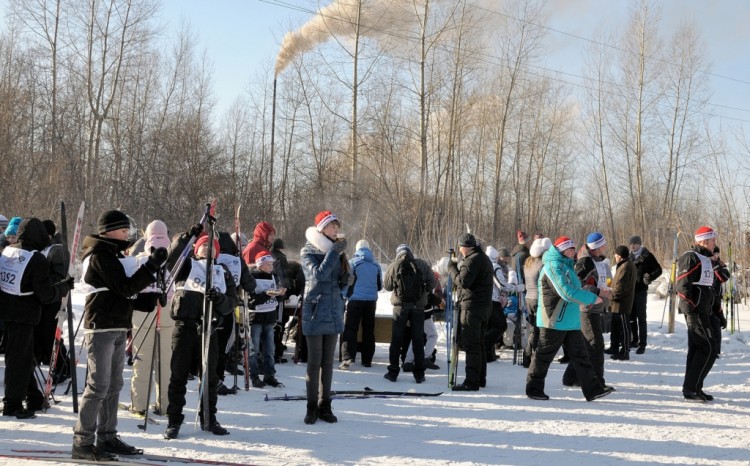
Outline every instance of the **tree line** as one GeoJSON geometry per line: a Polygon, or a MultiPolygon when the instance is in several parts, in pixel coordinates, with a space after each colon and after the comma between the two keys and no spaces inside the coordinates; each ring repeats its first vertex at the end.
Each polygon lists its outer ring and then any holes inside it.
{"type": "Polygon", "coordinates": [[[697,225],[710,224],[740,252],[746,243],[748,144],[742,129],[724,122],[711,107],[710,57],[697,25],[685,23],[666,35],[657,2],[632,2],[626,28],[597,35],[584,49],[585,65],[576,78],[545,68],[549,13],[544,1],[528,0],[489,3],[476,0],[336,0],[323,10],[310,9],[310,23],[295,31],[314,42],[306,49],[285,49],[283,67],[271,65],[278,51],[269,51],[269,66],[247,77],[248,87],[222,115],[216,111],[210,57],[202,53],[196,32],[185,26],[174,36],[160,34],[157,0],[9,0],[8,18],[0,34],[0,150],[6,157],[0,169],[3,214],[54,218],[58,200],[86,201],[90,209],[86,224],[92,231],[99,211],[121,207],[143,227],[154,218],[163,219],[175,233],[197,220],[206,201],[218,197],[219,226],[232,230],[234,209],[241,203],[246,233],[259,220],[272,221],[294,255],[316,211],[328,208],[338,213],[350,238],[367,237],[381,261],[391,259],[399,243],[407,242],[422,256],[435,260],[467,227],[487,244],[512,248],[517,228],[553,236],[566,233],[581,244],[589,231],[601,230],[615,245],[638,233],[661,260],[671,261],[673,234],[679,230],[683,250],[697,225]]]}

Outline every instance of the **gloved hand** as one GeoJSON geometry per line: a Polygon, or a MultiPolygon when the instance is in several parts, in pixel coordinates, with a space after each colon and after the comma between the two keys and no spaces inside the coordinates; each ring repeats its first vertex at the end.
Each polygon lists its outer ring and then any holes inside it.
{"type": "Polygon", "coordinates": [[[162,293],[161,295],[160,293],[158,300],[159,304],[162,308],[166,307],[168,300],[167,293],[162,293]]]}
{"type": "Polygon", "coordinates": [[[720,320],[721,327],[722,329],[726,329],[728,324],[727,320],[725,316],[722,311],[718,316],[720,320]]]}
{"type": "Polygon", "coordinates": [[[652,281],[649,273],[644,273],[643,278],[643,283],[648,286],[651,282],[652,281]]]}
{"type": "Polygon", "coordinates": [[[206,291],[206,297],[209,301],[213,302],[217,302],[221,297],[221,294],[217,288],[212,288],[206,291]]]}
{"type": "Polygon", "coordinates": [[[68,292],[74,288],[74,278],[71,276],[67,276],[67,277],[60,281],[59,283],[66,286],[68,290],[64,292],[68,292]]]}
{"type": "Polygon", "coordinates": [[[188,235],[191,236],[197,237],[202,233],[203,229],[203,224],[199,223],[191,227],[188,231],[188,235]]]}
{"type": "Polygon", "coordinates": [[[347,246],[347,240],[345,239],[339,239],[333,243],[332,249],[336,252],[340,254],[344,252],[346,250],[347,246]]]}
{"type": "Polygon", "coordinates": [[[144,265],[151,273],[156,274],[161,267],[163,266],[167,259],[168,255],[166,248],[160,247],[161,248],[152,249],[151,253],[148,259],[144,265]]]}

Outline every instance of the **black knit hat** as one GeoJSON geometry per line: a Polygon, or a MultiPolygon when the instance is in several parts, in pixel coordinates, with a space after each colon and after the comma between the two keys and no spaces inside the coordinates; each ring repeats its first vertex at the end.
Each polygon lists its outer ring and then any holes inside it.
{"type": "Polygon", "coordinates": [[[464,247],[472,247],[472,248],[477,246],[477,242],[475,236],[470,233],[465,233],[460,236],[459,241],[459,246],[464,247]]]}
{"type": "Polygon", "coordinates": [[[273,241],[272,246],[272,248],[270,249],[277,250],[281,250],[285,249],[283,241],[281,238],[277,238],[273,241]]]}
{"type": "Polygon", "coordinates": [[[117,210],[109,210],[100,215],[97,222],[98,233],[102,234],[107,232],[125,228],[130,228],[130,220],[127,215],[117,210]]]}
{"type": "Polygon", "coordinates": [[[49,236],[54,236],[54,235],[56,231],[56,227],[53,221],[48,219],[42,222],[49,236]]]}
{"type": "Polygon", "coordinates": [[[616,246],[615,253],[618,255],[622,258],[628,258],[630,253],[630,252],[627,246],[623,245],[616,246]]]}

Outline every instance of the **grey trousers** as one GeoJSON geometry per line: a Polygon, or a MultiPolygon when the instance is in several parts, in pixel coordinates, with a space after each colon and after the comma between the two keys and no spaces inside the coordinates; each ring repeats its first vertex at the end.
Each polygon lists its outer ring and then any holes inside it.
{"type": "Polygon", "coordinates": [[[307,399],[308,403],[316,403],[319,401],[330,400],[330,394],[332,381],[334,354],[338,343],[338,335],[334,334],[330,335],[312,335],[306,337],[308,349],[308,355],[306,381],[307,399]]]}
{"type": "Polygon", "coordinates": [[[78,445],[89,445],[94,443],[96,436],[101,442],[114,438],[117,434],[117,415],[119,395],[123,385],[123,372],[125,360],[126,331],[112,331],[110,332],[90,333],[85,335],[85,342],[88,349],[87,372],[86,385],[81,399],[78,418],[74,428],[74,443],[78,445]]]}

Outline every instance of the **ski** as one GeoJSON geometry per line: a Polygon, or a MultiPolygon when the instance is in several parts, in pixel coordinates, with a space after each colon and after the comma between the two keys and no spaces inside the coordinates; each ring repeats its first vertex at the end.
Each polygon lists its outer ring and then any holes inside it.
{"type": "MultiPolygon", "coordinates": [[[[247,295],[244,290],[240,290],[240,283],[237,283],[237,288],[242,294],[243,304],[237,324],[239,329],[239,337],[242,341],[243,348],[243,352],[244,386],[245,391],[249,391],[250,387],[249,360],[249,349],[250,343],[249,338],[247,306],[248,308],[247,295]]],[[[238,252],[242,256],[243,247],[241,233],[241,224],[240,215],[242,204],[240,203],[236,210],[235,217],[235,233],[238,252]]],[[[235,369],[235,382],[234,386],[237,387],[236,379],[237,375],[235,369]]]]}
{"type": "MultiPolygon", "coordinates": [[[[61,346],[63,341],[63,325],[67,318],[69,343],[69,367],[73,392],[73,412],[77,414],[78,410],[76,367],[74,342],[72,297],[69,291],[63,298],[57,316],[57,324],[47,378],[45,382],[44,396],[48,406],[53,388],[53,372],[56,368],[61,346]]],[[[83,219],[85,211],[85,202],[81,202],[77,216],[73,239],[72,247],[69,251],[70,257],[65,270],[66,277],[74,266],[80,242],[83,219]]],[[[62,247],[68,249],[67,232],[67,222],[65,204],[61,201],[60,206],[62,247]]]]}
{"type": "Polygon", "coordinates": [[[204,215],[207,219],[208,233],[208,244],[206,262],[206,278],[204,288],[204,292],[202,322],[203,330],[201,333],[202,339],[202,352],[199,393],[200,391],[199,403],[201,408],[196,410],[195,426],[198,427],[199,416],[201,412],[204,414],[201,427],[204,430],[209,430],[210,416],[210,411],[209,390],[207,386],[210,379],[208,371],[209,369],[209,351],[212,334],[213,308],[213,302],[207,298],[209,290],[213,289],[214,251],[214,241],[216,237],[215,225],[216,221],[215,214],[216,200],[213,204],[209,203],[206,204],[206,211],[204,215]]]}
{"type": "Polygon", "coordinates": [[[730,241],[728,244],[728,267],[730,274],[728,281],[729,299],[729,319],[730,333],[734,335],[735,329],[735,314],[734,279],[734,267],[732,249],[732,244],[730,241]]]}
{"type": "MultiPolygon", "coordinates": [[[[124,403],[119,402],[118,405],[118,409],[123,411],[127,411],[133,419],[144,420],[145,424],[146,423],[154,425],[159,425],[160,423],[156,420],[145,415],[141,415],[137,413],[130,411],[130,406],[124,403]]],[[[146,430],[143,427],[142,430],[146,430]]]]}
{"type": "MultiPolygon", "coordinates": [[[[448,384],[449,388],[453,388],[456,383],[458,367],[459,349],[460,315],[459,307],[457,305],[457,297],[455,287],[452,279],[449,273],[446,291],[447,296],[446,303],[446,319],[450,319],[449,343],[448,360],[448,384]]],[[[452,247],[449,250],[449,257],[452,261],[455,256],[455,252],[452,247]]]]}
{"type": "MultiPolygon", "coordinates": [[[[426,397],[434,397],[442,395],[444,392],[436,392],[432,393],[424,392],[408,392],[388,391],[366,390],[346,390],[342,391],[331,391],[331,399],[357,399],[380,398],[426,397]]],[[[264,398],[265,401],[302,401],[307,399],[305,395],[297,395],[269,396],[267,393],[264,398]]]]}
{"type": "Polygon", "coordinates": [[[668,333],[674,333],[676,298],[676,279],[678,256],[678,249],[679,231],[676,231],[674,235],[673,246],[673,260],[670,273],[668,288],[668,333]]]}
{"type": "MultiPolygon", "coordinates": [[[[125,456],[118,456],[117,465],[127,464],[134,464],[138,465],[149,464],[153,464],[157,466],[163,466],[163,463],[202,464],[222,466],[244,466],[248,463],[239,463],[217,460],[213,460],[166,455],[150,454],[147,452],[141,455],[125,456]]],[[[70,451],[49,449],[14,449],[10,451],[18,455],[10,455],[0,453],[0,457],[14,458],[45,461],[46,457],[58,463],[102,464],[100,462],[72,459],[70,455],[70,451]]]]}

